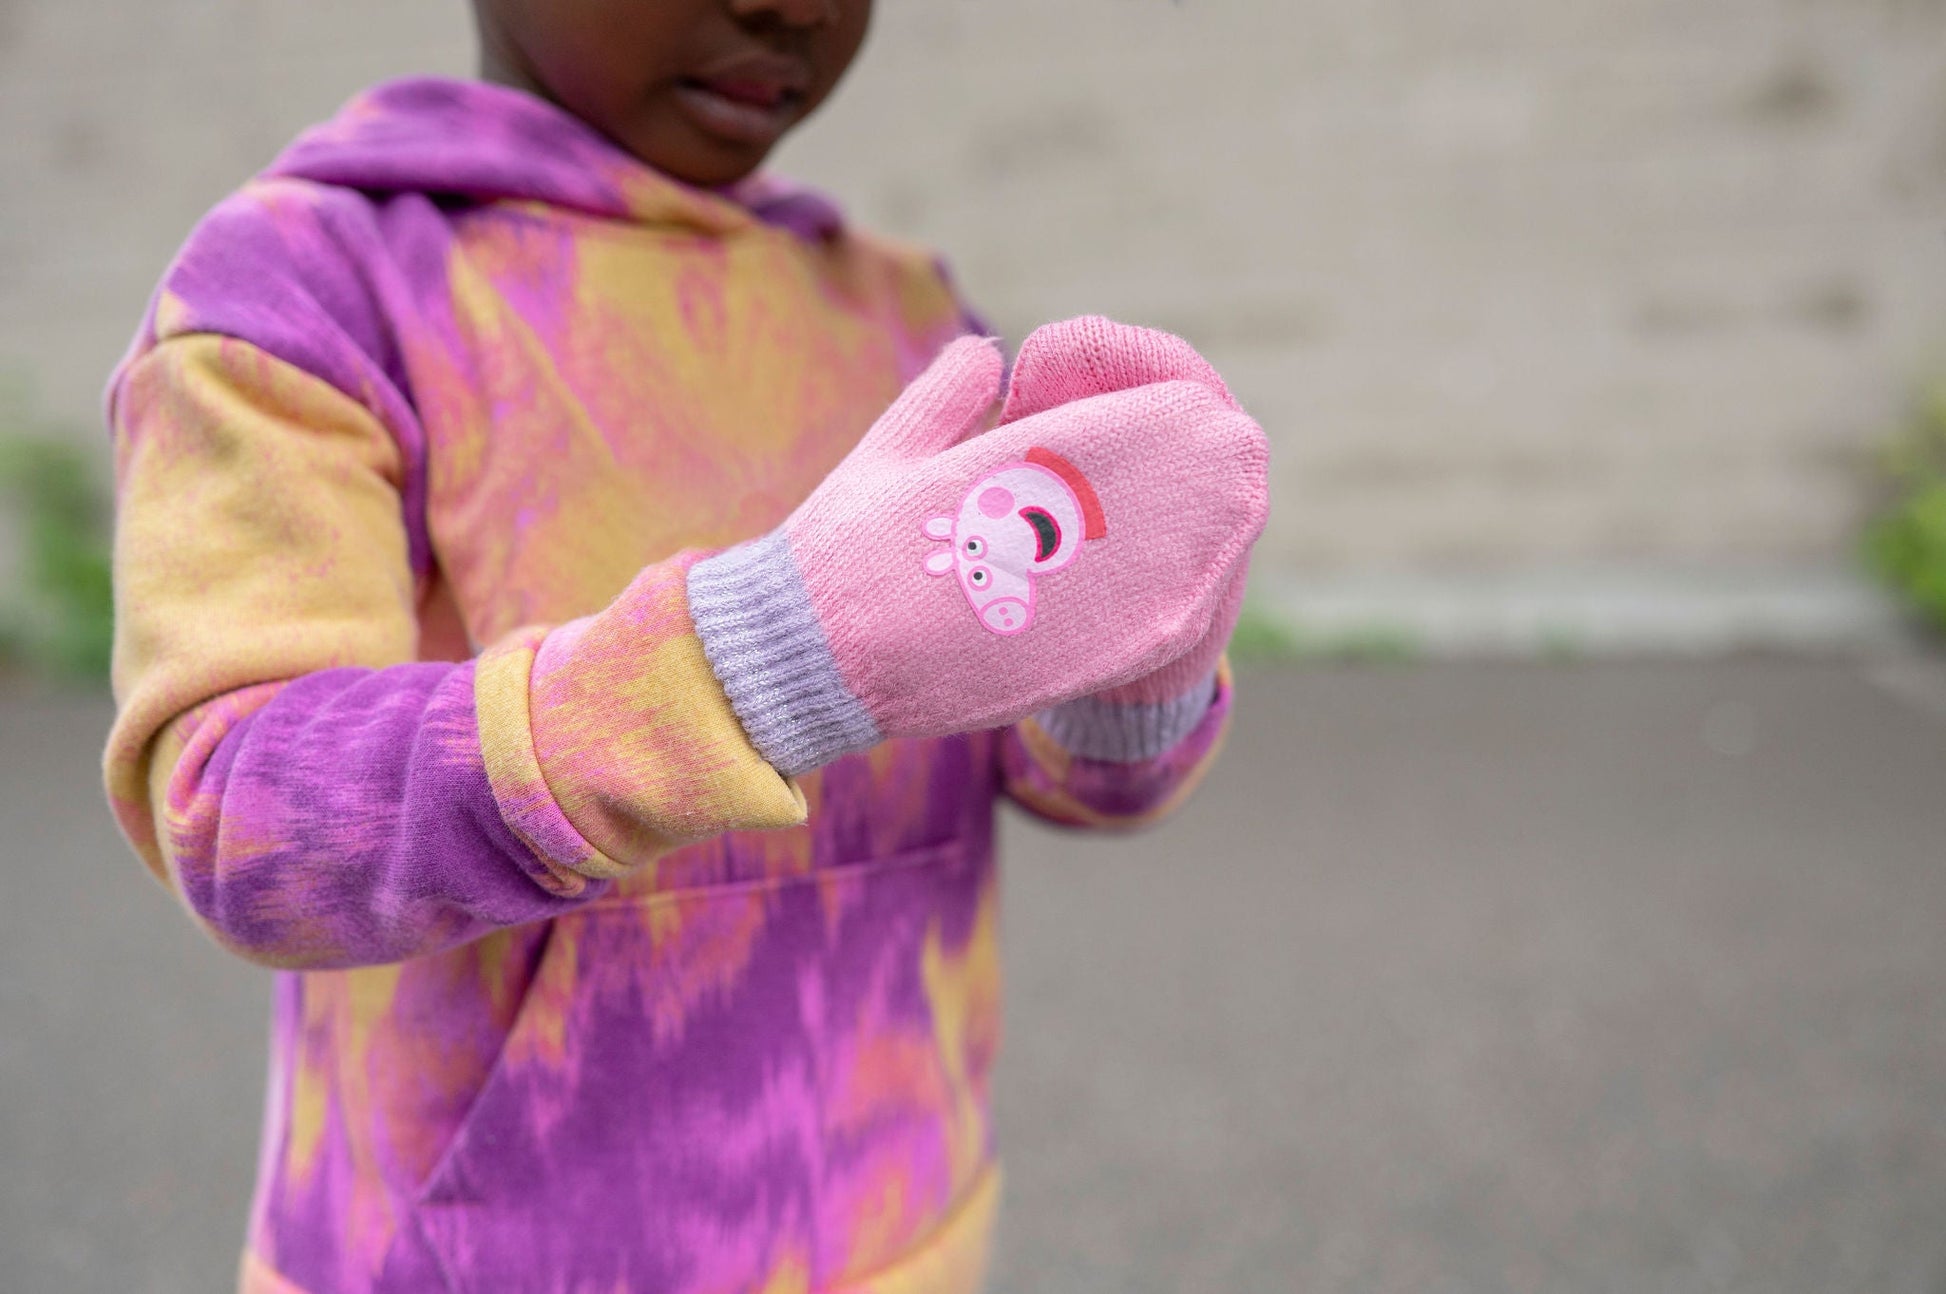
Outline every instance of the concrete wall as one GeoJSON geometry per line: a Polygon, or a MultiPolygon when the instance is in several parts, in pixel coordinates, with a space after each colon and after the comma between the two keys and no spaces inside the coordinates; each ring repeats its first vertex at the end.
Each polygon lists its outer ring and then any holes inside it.
{"type": "MultiPolygon", "coordinates": [[[[838,191],[864,220],[947,248],[969,290],[1014,337],[1044,318],[1092,310],[1174,328],[1204,347],[1274,434],[1279,499],[1262,566],[1274,575],[1745,564],[1811,568],[1843,553],[1867,496],[1868,449],[1937,352],[1946,299],[1946,2],[1889,0],[882,0],[875,41],[839,101],[787,148],[782,165],[838,191]]],[[[200,211],[362,82],[412,70],[464,70],[471,42],[459,0],[0,0],[0,365],[30,372],[47,407],[92,429],[95,394],[169,254],[200,211]]]]}

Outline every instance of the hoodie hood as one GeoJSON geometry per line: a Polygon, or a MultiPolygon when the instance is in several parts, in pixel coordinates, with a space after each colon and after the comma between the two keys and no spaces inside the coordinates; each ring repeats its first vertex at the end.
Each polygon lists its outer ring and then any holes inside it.
{"type": "Polygon", "coordinates": [[[355,97],[332,119],[305,132],[271,164],[265,173],[380,194],[416,193],[481,201],[532,201],[609,219],[692,226],[703,232],[726,233],[757,221],[784,227],[808,239],[830,238],[842,231],[842,216],[831,200],[814,190],[762,173],[723,189],[700,189],[653,170],[562,109],[523,91],[475,81],[422,77],[384,83],[355,97]]]}

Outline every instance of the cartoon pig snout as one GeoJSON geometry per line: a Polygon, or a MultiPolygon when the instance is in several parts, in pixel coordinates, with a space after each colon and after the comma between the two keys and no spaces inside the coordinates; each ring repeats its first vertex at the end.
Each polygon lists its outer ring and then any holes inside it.
{"type": "Polygon", "coordinates": [[[1031,621],[1031,606],[1029,602],[1013,597],[1001,597],[985,605],[979,612],[981,622],[991,631],[1004,636],[1013,634],[1025,629],[1031,621]]]}

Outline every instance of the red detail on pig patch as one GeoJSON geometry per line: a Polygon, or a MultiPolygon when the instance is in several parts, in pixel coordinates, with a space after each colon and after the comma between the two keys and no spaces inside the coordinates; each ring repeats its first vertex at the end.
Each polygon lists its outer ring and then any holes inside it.
{"type": "Polygon", "coordinates": [[[1073,492],[1081,508],[1084,522],[1084,539],[1091,540],[1105,537],[1106,529],[1105,516],[1096,492],[1083,473],[1068,460],[1051,450],[1037,446],[1028,449],[1024,456],[1025,461],[1044,468],[1058,476],[1073,492]]]}

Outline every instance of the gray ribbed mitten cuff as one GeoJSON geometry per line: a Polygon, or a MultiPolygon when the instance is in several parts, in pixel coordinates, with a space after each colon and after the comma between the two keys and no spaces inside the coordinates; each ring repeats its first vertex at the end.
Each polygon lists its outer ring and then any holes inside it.
{"type": "Polygon", "coordinates": [[[779,531],[703,560],[691,568],[686,579],[690,611],[706,655],[746,733],[762,757],[784,776],[797,776],[852,751],[868,748],[883,739],[869,713],[843,683],[784,533],[779,531]]]}
{"type": "Polygon", "coordinates": [[[1036,720],[1049,735],[1070,754],[1098,761],[1132,763],[1155,758],[1188,736],[1205,716],[1216,692],[1214,671],[1207,681],[1170,700],[1156,703],[1117,703],[1090,696],[1070,701],[1036,714],[1036,720]]]}

